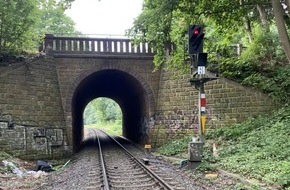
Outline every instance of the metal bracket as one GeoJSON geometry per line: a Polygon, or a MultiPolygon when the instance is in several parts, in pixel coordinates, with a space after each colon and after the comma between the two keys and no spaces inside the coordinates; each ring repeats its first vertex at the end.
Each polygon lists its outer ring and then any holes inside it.
{"type": "MultiPolygon", "coordinates": [[[[199,89],[201,85],[202,85],[207,82],[214,80],[216,80],[219,78],[217,77],[206,77],[202,78],[191,78],[190,81],[191,85],[195,87],[197,89],[199,89]]],[[[193,76],[197,75],[197,73],[194,75],[193,76]]]]}

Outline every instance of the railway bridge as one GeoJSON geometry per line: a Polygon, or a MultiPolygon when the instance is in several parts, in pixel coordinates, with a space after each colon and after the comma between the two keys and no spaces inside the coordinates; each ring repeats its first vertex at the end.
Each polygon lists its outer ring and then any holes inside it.
{"type": "MultiPolygon", "coordinates": [[[[197,103],[198,92],[190,86],[189,75],[176,76],[173,72],[162,69],[155,70],[153,62],[154,51],[148,44],[144,43],[136,45],[132,44],[129,39],[95,38],[69,37],[56,37],[52,35],[46,35],[44,42],[45,55],[29,61],[10,63],[0,68],[0,148],[8,152],[12,152],[19,156],[28,158],[57,157],[77,151],[81,146],[84,128],[83,119],[83,113],[86,106],[91,100],[100,97],[108,97],[117,102],[121,108],[123,115],[123,136],[141,144],[148,140],[154,145],[163,144],[169,139],[178,138],[186,133],[193,133],[197,124],[197,103]]],[[[219,79],[206,85],[206,94],[208,94],[207,123],[208,127],[217,127],[241,121],[250,116],[272,110],[275,106],[269,98],[261,93],[241,86],[225,79],[219,79]]]]}
{"type": "Polygon", "coordinates": [[[153,49],[148,46],[148,44],[144,43],[137,46],[132,44],[129,39],[90,38],[68,38],[47,36],[45,46],[49,56],[53,56],[56,67],[62,102],[68,135],[74,139],[68,140],[73,142],[76,148],[82,139],[83,125],[83,112],[87,104],[92,100],[99,97],[107,97],[112,99],[118,103],[123,113],[123,135],[128,138],[136,142],[141,142],[140,135],[144,129],[142,123],[144,119],[155,112],[160,74],[159,71],[154,72],[153,61],[153,49]]]}

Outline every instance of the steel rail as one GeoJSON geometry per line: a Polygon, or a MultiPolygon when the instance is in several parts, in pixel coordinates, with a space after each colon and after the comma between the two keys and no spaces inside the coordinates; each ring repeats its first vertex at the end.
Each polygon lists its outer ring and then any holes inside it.
{"type": "Polygon", "coordinates": [[[174,190],[174,188],[172,187],[161,178],[157,175],[150,169],[147,167],[132,154],[120,143],[115,139],[111,136],[109,135],[105,132],[99,129],[97,130],[100,131],[106,135],[110,138],[122,148],[126,153],[140,165],[141,165],[141,167],[147,171],[149,175],[150,175],[155,179],[162,184],[163,187],[169,190],[174,190]]]}
{"type": "Polygon", "coordinates": [[[99,135],[98,135],[96,130],[93,129],[94,133],[95,132],[98,145],[99,149],[100,165],[101,163],[102,172],[103,176],[104,190],[110,190],[109,182],[108,179],[106,170],[104,161],[103,154],[100,141],[99,135]]]}

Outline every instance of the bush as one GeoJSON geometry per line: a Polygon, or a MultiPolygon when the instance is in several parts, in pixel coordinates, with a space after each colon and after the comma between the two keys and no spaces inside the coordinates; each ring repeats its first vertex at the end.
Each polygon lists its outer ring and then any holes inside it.
{"type": "Polygon", "coordinates": [[[289,97],[290,93],[290,67],[284,53],[281,55],[282,49],[278,39],[277,31],[271,28],[271,32],[266,32],[260,25],[255,25],[253,31],[253,41],[250,43],[243,43],[246,47],[243,51],[241,56],[230,54],[223,49],[219,67],[217,67],[218,60],[212,56],[209,56],[210,62],[208,70],[215,73],[219,71],[222,76],[238,82],[244,85],[253,87],[256,89],[268,94],[277,101],[283,103],[287,103],[290,101],[289,97]]]}
{"type": "Polygon", "coordinates": [[[171,156],[184,153],[187,152],[188,146],[188,144],[191,140],[191,135],[189,135],[183,138],[178,140],[174,140],[170,142],[159,148],[159,152],[164,155],[171,156]]]}
{"type": "MultiPolygon", "coordinates": [[[[228,127],[213,129],[206,134],[206,142],[204,147],[202,163],[199,170],[203,171],[216,169],[216,167],[224,169],[234,173],[238,173],[248,177],[252,178],[271,184],[279,185],[285,189],[290,189],[290,162],[289,158],[290,152],[290,143],[289,139],[290,129],[290,106],[287,106],[277,111],[275,111],[271,114],[250,118],[245,122],[228,127]],[[214,157],[212,151],[212,144],[214,141],[217,145],[218,153],[219,157],[214,157]]],[[[187,136],[179,140],[175,140],[170,142],[159,149],[160,153],[169,156],[175,155],[176,156],[182,155],[187,152],[188,144],[191,140],[191,136],[187,136]]]]}
{"type": "MultiPolygon", "coordinates": [[[[210,131],[207,136],[207,137],[213,140],[208,140],[209,142],[214,141],[219,145],[219,160],[217,160],[217,165],[222,168],[260,180],[264,181],[270,184],[277,184],[285,186],[283,187],[288,187],[290,182],[289,180],[290,162],[289,158],[290,152],[290,143],[289,139],[290,129],[289,123],[290,119],[290,107],[286,107],[276,111],[272,114],[249,119],[246,122],[226,128],[222,128],[210,131]]],[[[209,155],[212,148],[210,144],[208,144],[204,147],[208,149],[205,153],[209,155]]]]}

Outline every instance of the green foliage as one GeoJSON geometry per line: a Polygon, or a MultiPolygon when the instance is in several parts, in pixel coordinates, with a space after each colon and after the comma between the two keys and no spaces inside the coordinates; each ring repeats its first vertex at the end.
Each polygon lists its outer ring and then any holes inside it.
{"type": "Polygon", "coordinates": [[[34,0],[0,0],[1,7],[0,8],[0,52],[13,53],[18,53],[22,51],[33,51],[37,50],[39,43],[43,38],[45,33],[62,33],[75,32],[74,26],[74,22],[68,17],[64,13],[65,9],[63,8],[68,6],[67,1],[63,0],[59,1],[51,0],[40,0],[42,1],[34,0]]]}
{"type": "Polygon", "coordinates": [[[241,60],[229,58],[226,58],[221,61],[223,61],[220,65],[220,71],[223,76],[227,78],[241,82],[244,79],[250,75],[254,72],[258,70],[258,65],[255,63],[248,62],[241,60]]]}
{"type": "Polygon", "coordinates": [[[0,151],[0,160],[2,161],[3,160],[7,160],[8,158],[8,160],[12,158],[12,156],[4,151],[0,151]]]}
{"type": "Polygon", "coordinates": [[[116,102],[111,99],[107,98],[99,98],[92,100],[86,107],[83,114],[85,127],[88,128],[95,128],[104,130],[108,133],[114,135],[122,135],[122,112],[119,106],[116,102]]]}
{"type": "Polygon", "coordinates": [[[29,38],[33,38],[34,34],[33,29],[34,24],[37,22],[37,14],[38,16],[37,8],[35,0],[13,0],[9,1],[5,0],[0,0],[0,5],[1,3],[0,10],[0,52],[9,52],[14,51],[22,47],[27,48],[27,42],[30,46],[29,38]]]}
{"type": "Polygon", "coordinates": [[[155,0],[153,1],[145,1],[143,5],[143,9],[142,13],[134,22],[134,27],[128,30],[127,33],[128,36],[135,36],[134,41],[136,42],[145,41],[151,44],[155,49],[156,55],[154,59],[154,63],[158,66],[165,62],[165,57],[163,56],[167,53],[163,45],[170,41],[169,33],[171,29],[172,15],[173,10],[175,6],[179,2],[176,0],[170,0],[166,1],[160,0],[155,0]]]}
{"type": "Polygon", "coordinates": [[[264,68],[266,71],[263,73],[255,71],[252,71],[252,73],[248,73],[248,76],[245,75],[242,79],[241,82],[243,85],[252,86],[262,91],[263,92],[267,93],[272,97],[279,102],[286,103],[290,102],[289,101],[290,88],[289,90],[290,83],[289,81],[290,71],[290,67],[288,66],[281,67],[279,66],[274,66],[272,67],[264,68]]]}
{"type": "Polygon", "coordinates": [[[191,141],[191,136],[187,136],[179,140],[174,140],[169,142],[163,146],[158,150],[160,153],[165,155],[170,156],[186,152],[187,150],[188,143],[191,141]]]}
{"type": "Polygon", "coordinates": [[[285,66],[283,67],[273,67],[272,71],[270,71],[264,75],[260,73],[254,73],[243,79],[242,84],[255,87],[255,88],[259,89],[263,92],[267,93],[277,101],[280,102],[285,103],[289,103],[290,88],[290,83],[289,79],[290,75],[290,66],[285,66]]]}
{"type": "MultiPolygon", "coordinates": [[[[219,68],[222,75],[223,76],[241,83],[242,84],[247,86],[251,86],[263,92],[268,94],[278,102],[287,103],[289,102],[290,86],[289,78],[290,74],[290,69],[289,65],[283,64],[283,59],[285,62],[285,55],[281,55],[281,47],[278,41],[277,31],[266,32],[265,30],[259,26],[255,26],[253,31],[254,39],[252,43],[248,43],[247,48],[243,50],[242,56],[233,58],[229,51],[225,49],[222,53],[223,57],[219,68]]],[[[210,64],[209,70],[216,72],[217,68],[213,68],[210,64]]],[[[213,58],[213,64],[215,61],[213,58]]]]}
{"type": "MultiPolygon", "coordinates": [[[[228,128],[222,128],[211,131],[207,134],[207,138],[215,140],[219,148],[219,161],[217,162],[218,166],[224,168],[233,172],[240,173],[247,176],[264,181],[270,184],[278,184],[289,187],[290,178],[288,178],[290,169],[290,161],[289,159],[290,151],[289,147],[290,143],[289,139],[290,129],[289,123],[290,119],[290,108],[287,107],[275,112],[271,115],[252,118],[241,124],[238,124],[228,128]]],[[[212,149],[210,144],[207,145],[208,153],[212,149]]]]}
{"type": "Polygon", "coordinates": [[[200,165],[198,166],[197,170],[200,171],[204,172],[205,171],[216,171],[217,169],[215,165],[211,163],[203,161],[202,161],[200,165]]]}
{"type": "Polygon", "coordinates": [[[93,124],[97,123],[102,124],[100,123],[115,122],[120,123],[122,119],[122,113],[120,108],[118,104],[114,101],[108,98],[97,98],[89,103],[84,111],[84,123],[87,124],[93,124]]]}
{"type": "Polygon", "coordinates": [[[285,190],[289,190],[290,188],[290,171],[289,173],[290,169],[289,162],[287,163],[283,163],[285,164],[285,168],[288,169],[288,172],[283,172],[285,173],[281,174],[280,175],[277,182],[279,182],[277,183],[283,187],[281,188],[287,189],[285,190]]]}
{"type": "Polygon", "coordinates": [[[215,2],[207,1],[192,1],[182,0],[178,1],[146,0],[141,14],[136,19],[132,28],[128,30],[128,35],[134,38],[135,41],[146,41],[150,43],[156,51],[156,55],[154,61],[156,68],[166,62],[166,67],[176,70],[180,72],[189,73],[189,64],[184,64],[189,58],[187,50],[187,29],[189,25],[196,24],[201,24],[205,26],[204,51],[209,53],[209,63],[208,70],[215,73],[219,72],[223,76],[241,83],[244,85],[251,86],[268,94],[276,100],[283,103],[288,103],[290,90],[289,85],[289,69],[284,51],[280,43],[276,26],[273,21],[273,10],[270,3],[266,3],[262,0],[252,1],[232,1],[228,0],[215,2]],[[175,48],[170,53],[170,57],[166,56],[168,52],[164,50],[164,46],[168,41],[172,42],[175,48]],[[260,13],[257,8],[258,5],[263,8],[266,18],[266,23],[261,21],[260,13]],[[244,47],[241,56],[237,54],[237,44],[240,44],[244,47]],[[245,31],[245,24],[247,21],[249,28],[245,31]],[[216,55],[217,51],[221,56],[219,60],[216,55]]]}
{"type": "Polygon", "coordinates": [[[85,128],[92,128],[101,129],[108,133],[108,134],[113,135],[119,136],[122,135],[122,125],[118,122],[105,122],[107,123],[103,123],[93,124],[85,125],[85,128]]]}
{"type": "Polygon", "coordinates": [[[92,104],[92,102],[90,102],[86,107],[83,114],[84,120],[84,124],[86,125],[93,124],[97,123],[97,118],[96,111],[92,104]]]}
{"type": "MultiPolygon", "coordinates": [[[[142,12],[136,19],[132,28],[128,30],[128,35],[133,37],[136,41],[146,41],[150,43],[158,53],[156,54],[155,65],[159,66],[167,60],[163,57],[167,54],[164,50],[164,43],[171,41],[176,47],[171,53],[171,58],[167,61],[170,68],[184,68],[183,60],[188,58],[187,47],[187,29],[189,25],[196,24],[201,24],[205,26],[205,41],[204,49],[209,53],[220,51],[222,52],[237,43],[244,43],[248,35],[244,27],[246,17],[251,25],[258,25],[261,23],[258,11],[257,10],[257,4],[260,4],[265,10],[265,14],[269,19],[273,19],[272,8],[269,4],[265,4],[262,0],[242,2],[226,0],[214,2],[208,1],[202,1],[172,0],[168,1],[158,0],[146,0],[144,3],[142,12]]],[[[261,30],[256,30],[257,35],[264,35],[261,30]]],[[[255,53],[262,53],[265,51],[259,52],[255,48],[255,53]]],[[[267,40],[267,43],[271,45],[272,41],[267,40]]],[[[237,57],[234,54],[231,58],[237,57]]],[[[256,44],[260,42],[258,38],[256,44]]],[[[273,46],[277,45],[273,42],[273,46]]],[[[267,46],[263,46],[268,50],[267,46]]]]}
{"type": "Polygon", "coordinates": [[[69,36],[72,35],[76,36],[77,35],[81,33],[75,30],[75,24],[73,20],[64,13],[65,9],[58,3],[54,0],[43,0],[45,1],[40,1],[39,4],[41,15],[41,21],[38,25],[37,29],[39,34],[43,35],[46,34],[52,34],[69,36]]]}
{"type": "MultiPolygon", "coordinates": [[[[241,174],[249,178],[256,179],[269,184],[279,185],[285,189],[290,189],[290,148],[289,136],[290,132],[290,107],[287,106],[277,111],[275,111],[271,114],[259,116],[254,118],[250,118],[244,122],[230,127],[225,127],[211,130],[206,133],[206,142],[204,146],[203,160],[199,170],[201,171],[214,170],[217,168],[225,169],[231,172],[241,174]],[[212,143],[216,142],[218,153],[218,157],[214,157],[212,151],[212,143]]],[[[182,139],[172,141],[159,149],[160,153],[165,155],[176,156],[184,154],[187,150],[191,137],[187,136],[182,139]]]]}

